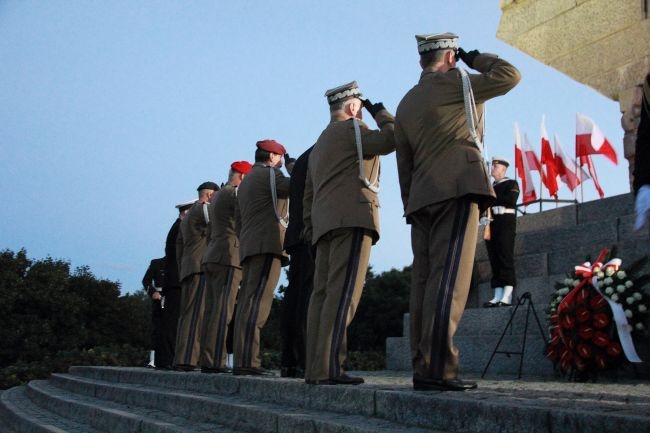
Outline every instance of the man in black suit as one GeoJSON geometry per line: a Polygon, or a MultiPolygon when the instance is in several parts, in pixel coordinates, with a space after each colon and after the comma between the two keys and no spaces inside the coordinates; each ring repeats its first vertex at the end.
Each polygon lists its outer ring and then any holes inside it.
{"type": "Polygon", "coordinates": [[[289,283],[284,293],[280,322],[282,341],[281,377],[304,377],[305,361],[305,343],[307,310],[313,285],[314,265],[314,260],[310,252],[309,242],[305,242],[302,236],[303,226],[303,196],[309,156],[313,146],[303,153],[296,161],[291,172],[289,203],[289,224],[286,231],[284,245],[285,250],[290,256],[290,261],[288,275],[289,283]]]}

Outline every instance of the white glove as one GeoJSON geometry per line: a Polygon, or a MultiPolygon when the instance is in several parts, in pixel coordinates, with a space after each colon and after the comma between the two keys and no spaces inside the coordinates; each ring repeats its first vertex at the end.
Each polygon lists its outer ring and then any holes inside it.
{"type": "Polygon", "coordinates": [[[634,227],[635,231],[639,231],[645,226],[648,221],[650,210],[650,185],[643,185],[638,191],[636,196],[635,205],[636,218],[634,227]]]}
{"type": "Polygon", "coordinates": [[[491,219],[487,217],[481,217],[479,221],[479,226],[486,226],[490,223],[491,219]]]}

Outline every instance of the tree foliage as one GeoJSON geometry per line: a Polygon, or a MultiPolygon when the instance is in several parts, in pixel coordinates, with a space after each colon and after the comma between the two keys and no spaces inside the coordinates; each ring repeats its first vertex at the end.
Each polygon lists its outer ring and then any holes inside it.
{"type": "Polygon", "coordinates": [[[0,339],[3,343],[0,347],[0,388],[13,385],[27,379],[38,377],[67,368],[67,362],[110,364],[115,363],[134,363],[133,356],[150,346],[150,302],[143,292],[132,295],[120,296],[119,283],[96,278],[87,266],[78,267],[71,273],[69,262],[50,258],[32,260],[27,257],[27,252],[23,249],[15,253],[9,250],[0,251],[0,339]],[[112,350],[122,352],[113,355],[107,354],[112,350]]]}

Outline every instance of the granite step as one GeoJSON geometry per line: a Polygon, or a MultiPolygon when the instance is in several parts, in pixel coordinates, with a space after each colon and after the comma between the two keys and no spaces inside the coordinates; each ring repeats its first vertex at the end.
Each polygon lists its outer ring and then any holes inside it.
{"type": "Polygon", "coordinates": [[[3,391],[0,397],[0,425],[2,433],[99,433],[99,431],[87,424],[75,420],[62,417],[57,414],[35,404],[29,397],[26,392],[27,386],[19,386],[3,391]]]}
{"type": "Polygon", "coordinates": [[[98,431],[105,432],[171,433],[205,433],[212,432],[235,433],[235,431],[214,423],[203,423],[190,420],[157,409],[145,408],[135,404],[121,404],[92,396],[88,396],[64,390],[47,381],[31,381],[27,386],[27,396],[39,406],[65,419],[83,420],[85,424],[90,425],[98,431]]]}
{"type": "MultiPolygon", "coordinates": [[[[189,422],[218,423],[240,431],[255,432],[293,432],[353,433],[387,432],[430,433],[436,430],[410,427],[383,419],[378,419],[356,414],[346,414],[289,406],[279,402],[257,401],[228,393],[224,395],[208,394],[188,390],[182,391],[170,388],[145,386],[138,384],[115,383],[66,375],[54,375],[51,381],[53,385],[69,392],[90,398],[97,396],[114,403],[128,406],[130,411],[134,404],[144,408],[140,411],[150,410],[155,408],[186,419],[185,426],[189,422]]],[[[271,387],[281,385],[272,381],[265,380],[267,387],[271,387]]],[[[204,431],[195,428],[186,431],[204,431]]],[[[307,388],[305,384],[301,382],[300,387],[307,388]]]]}
{"type": "MultiPolygon", "coordinates": [[[[491,431],[508,433],[526,431],[563,433],[568,432],[616,432],[623,431],[650,432],[650,394],[646,386],[638,390],[633,386],[617,387],[618,393],[608,392],[603,384],[583,384],[479,380],[479,390],[464,393],[446,392],[418,392],[412,390],[409,373],[388,379],[380,374],[364,373],[367,383],[359,386],[310,386],[299,380],[273,378],[235,377],[227,375],[207,375],[196,372],[184,373],[151,371],[143,368],[126,368],[84,367],[83,371],[76,368],[67,375],[58,375],[59,379],[73,382],[86,381],[79,387],[103,399],[101,388],[125,387],[124,396],[139,405],[154,398],[155,405],[165,404],[175,411],[193,411],[192,417],[225,416],[206,412],[215,412],[212,400],[230,400],[234,403],[247,404],[248,422],[260,431],[338,432],[343,431],[409,431],[480,432],[491,431]],[[274,410],[284,415],[286,424],[276,424],[276,431],[266,415],[274,410]],[[157,388],[148,384],[158,383],[157,388]],[[214,390],[206,394],[205,389],[214,390]]],[[[241,415],[231,409],[226,416],[236,419],[241,415]]],[[[105,391],[117,394],[121,391],[105,391]]]]}

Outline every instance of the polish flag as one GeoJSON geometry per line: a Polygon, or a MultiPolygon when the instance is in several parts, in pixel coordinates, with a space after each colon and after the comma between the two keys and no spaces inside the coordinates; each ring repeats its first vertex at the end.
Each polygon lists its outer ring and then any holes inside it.
{"type": "Polygon", "coordinates": [[[522,182],[522,189],[523,193],[522,200],[523,204],[533,201],[537,198],[528,164],[528,158],[524,156],[522,148],[521,139],[519,128],[517,123],[515,123],[515,164],[516,170],[522,182]]]}
{"type": "Polygon", "coordinates": [[[601,154],[610,159],[613,163],[618,164],[617,155],[611,144],[603,134],[595,123],[590,118],[579,113],[576,113],[576,157],[581,157],[594,154],[601,154]]]}
{"type": "Polygon", "coordinates": [[[538,171],[543,178],[544,172],[543,174],[542,167],[540,161],[531,145],[526,133],[524,133],[523,151],[526,159],[527,165],[529,170],[533,171],[538,171]]]}
{"type": "Polygon", "coordinates": [[[601,187],[598,180],[596,173],[594,164],[591,155],[585,156],[580,156],[580,166],[586,165],[590,175],[593,181],[599,195],[601,199],[604,198],[604,192],[601,187]]]}
{"type": "Polygon", "coordinates": [[[551,196],[555,197],[557,199],[558,186],[557,179],[558,175],[555,161],[555,157],[552,150],[545,125],[545,116],[543,116],[541,126],[541,163],[545,168],[545,175],[543,181],[551,196]]]}
{"type": "Polygon", "coordinates": [[[555,158],[555,166],[562,182],[566,184],[569,189],[573,192],[578,185],[590,177],[581,168],[577,167],[574,161],[566,155],[556,134],[554,136],[555,158]]]}

